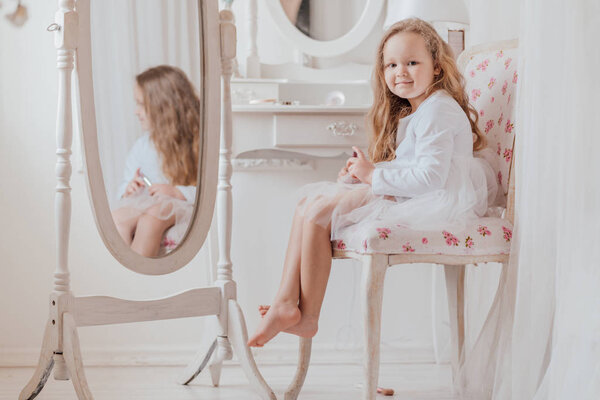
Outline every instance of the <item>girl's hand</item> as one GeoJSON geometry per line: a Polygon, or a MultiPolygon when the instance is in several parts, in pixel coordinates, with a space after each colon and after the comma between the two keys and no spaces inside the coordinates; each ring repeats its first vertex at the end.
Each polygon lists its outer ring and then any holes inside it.
{"type": "Polygon", "coordinates": [[[148,190],[150,195],[153,196],[157,194],[160,194],[186,201],[186,199],[180,190],[173,186],[169,184],[153,184],[148,190]]]}
{"type": "Polygon", "coordinates": [[[348,174],[348,170],[346,166],[345,166],[339,171],[338,176],[338,180],[339,180],[344,176],[348,174]]]}
{"type": "Polygon", "coordinates": [[[374,164],[370,162],[361,150],[354,146],[353,145],[353,149],[358,156],[349,158],[347,162],[346,167],[349,173],[358,178],[361,182],[371,184],[372,180],[372,175],[375,168],[374,164]]]}
{"type": "Polygon", "coordinates": [[[128,197],[134,194],[139,190],[146,186],[145,183],[141,177],[140,168],[138,168],[135,173],[134,178],[129,182],[123,195],[123,197],[128,197]]]}

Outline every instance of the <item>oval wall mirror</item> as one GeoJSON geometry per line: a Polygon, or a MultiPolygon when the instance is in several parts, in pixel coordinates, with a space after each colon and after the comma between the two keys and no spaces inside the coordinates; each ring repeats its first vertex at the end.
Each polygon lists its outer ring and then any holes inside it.
{"type": "Polygon", "coordinates": [[[372,31],[382,14],[384,0],[334,0],[330,1],[310,0],[266,0],[265,2],[272,18],[282,35],[292,41],[296,47],[306,54],[318,57],[333,57],[349,52],[364,40],[372,31]]]}
{"type": "Polygon", "coordinates": [[[364,11],[367,0],[330,0],[326,1],[304,0],[280,0],[280,3],[290,23],[303,33],[313,39],[321,41],[328,41],[337,39],[351,30],[357,23],[360,17],[364,11]]]}
{"type": "Polygon", "coordinates": [[[87,0],[78,2],[82,42],[78,52],[77,67],[80,88],[83,142],[90,197],[97,226],[106,246],[119,262],[131,270],[144,274],[159,275],[172,272],[187,264],[199,250],[205,239],[212,219],[217,180],[220,102],[220,65],[219,42],[209,38],[219,37],[216,3],[199,0],[87,0]]]}

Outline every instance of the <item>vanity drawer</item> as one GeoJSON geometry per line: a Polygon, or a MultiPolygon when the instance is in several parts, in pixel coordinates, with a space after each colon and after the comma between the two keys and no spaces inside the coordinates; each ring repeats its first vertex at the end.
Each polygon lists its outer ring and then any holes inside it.
{"type": "Polygon", "coordinates": [[[345,113],[343,114],[305,114],[301,115],[295,114],[278,114],[274,116],[274,145],[279,148],[314,147],[336,147],[349,148],[354,145],[364,147],[369,143],[365,126],[365,113],[359,113],[355,114],[345,113]]]}

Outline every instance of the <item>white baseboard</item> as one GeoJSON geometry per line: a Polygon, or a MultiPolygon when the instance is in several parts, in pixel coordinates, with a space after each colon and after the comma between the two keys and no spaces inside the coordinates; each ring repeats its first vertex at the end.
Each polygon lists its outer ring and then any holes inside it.
{"type": "MultiPolygon", "coordinates": [[[[82,349],[83,362],[85,366],[186,366],[200,349],[192,346],[179,347],[175,346],[153,346],[155,347],[126,348],[110,347],[82,349]]],[[[435,363],[432,346],[425,344],[387,344],[382,344],[381,353],[381,363],[435,363]]],[[[362,362],[362,348],[336,348],[336,344],[319,344],[312,347],[311,364],[358,364],[362,362]]],[[[297,363],[298,349],[288,346],[280,347],[274,345],[252,350],[258,364],[281,365],[293,365],[297,363]]],[[[0,367],[32,367],[36,365],[39,355],[40,348],[26,348],[0,349],[0,367]]],[[[238,364],[235,359],[228,363],[238,364]]]]}

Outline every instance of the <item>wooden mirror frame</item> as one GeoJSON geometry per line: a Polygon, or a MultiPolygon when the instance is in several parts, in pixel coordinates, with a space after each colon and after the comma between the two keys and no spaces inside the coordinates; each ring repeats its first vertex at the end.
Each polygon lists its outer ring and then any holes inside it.
{"type": "Polygon", "coordinates": [[[91,34],[90,23],[90,0],[80,1],[76,5],[80,17],[79,32],[79,43],[77,57],[77,69],[79,80],[82,123],[82,140],[87,176],[88,192],[96,224],[103,242],[115,258],[128,269],[145,275],[162,275],[176,271],[191,261],[203,244],[211,225],[216,195],[219,152],[220,114],[220,81],[221,71],[220,42],[214,38],[220,38],[217,2],[197,0],[198,4],[202,70],[200,99],[201,103],[200,115],[201,119],[198,188],[196,195],[195,208],[185,237],[178,247],[165,256],[154,258],[145,257],[136,253],[123,241],[116,228],[109,207],[99,155],[92,74],[91,34]]]}
{"type": "Polygon", "coordinates": [[[336,39],[327,41],[321,41],[311,38],[300,31],[290,22],[283,9],[279,0],[265,0],[266,5],[275,24],[283,36],[288,39],[302,52],[309,55],[319,57],[335,57],[346,53],[352,50],[364,40],[372,31],[382,12],[386,0],[368,0],[362,13],[358,21],[349,32],[336,39]]]}

